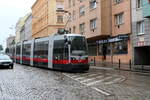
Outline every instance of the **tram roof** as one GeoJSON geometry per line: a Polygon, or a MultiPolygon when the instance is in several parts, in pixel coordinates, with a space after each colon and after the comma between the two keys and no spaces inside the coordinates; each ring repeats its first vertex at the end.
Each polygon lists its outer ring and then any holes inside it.
{"type": "Polygon", "coordinates": [[[75,33],[70,33],[72,34],[64,34],[67,36],[83,36],[83,35],[75,33]]]}

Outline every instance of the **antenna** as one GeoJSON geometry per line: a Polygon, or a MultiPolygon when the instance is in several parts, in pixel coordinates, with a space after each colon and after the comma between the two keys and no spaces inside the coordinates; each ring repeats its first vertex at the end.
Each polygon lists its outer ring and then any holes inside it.
{"type": "Polygon", "coordinates": [[[69,16],[69,17],[66,23],[64,28],[66,29],[66,27],[68,23],[71,18],[71,13],[68,12],[69,16]]]}

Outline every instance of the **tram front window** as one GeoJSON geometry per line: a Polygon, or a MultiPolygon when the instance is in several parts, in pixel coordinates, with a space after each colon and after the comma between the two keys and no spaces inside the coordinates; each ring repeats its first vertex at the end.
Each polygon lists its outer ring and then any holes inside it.
{"type": "Polygon", "coordinates": [[[87,46],[86,39],[83,37],[75,36],[77,37],[70,37],[71,45],[71,54],[74,55],[80,55],[78,56],[83,55],[87,55],[88,51],[87,50],[87,46]]]}

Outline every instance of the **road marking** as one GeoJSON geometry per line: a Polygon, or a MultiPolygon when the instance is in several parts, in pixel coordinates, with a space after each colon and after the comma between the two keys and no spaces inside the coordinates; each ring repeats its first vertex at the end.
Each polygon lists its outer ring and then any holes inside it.
{"type": "Polygon", "coordinates": [[[106,92],[103,90],[99,89],[95,87],[93,87],[91,88],[107,96],[110,96],[111,94],[107,92],[106,92]]]}
{"type": "Polygon", "coordinates": [[[117,78],[109,82],[105,82],[105,84],[108,84],[106,85],[111,84],[112,84],[117,82],[123,78],[117,78]]]}
{"type": "Polygon", "coordinates": [[[91,75],[79,77],[80,78],[76,78],[76,80],[79,80],[89,78],[95,76],[102,75],[100,74],[91,74],[91,75]]]}
{"type": "Polygon", "coordinates": [[[107,96],[113,95],[110,93],[112,92],[108,92],[104,90],[96,88],[95,86],[94,88],[94,84],[101,83],[99,82],[104,82],[106,84],[111,84],[115,83],[119,81],[120,82],[121,80],[121,82],[125,80],[125,77],[124,76],[118,77],[117,76],[119,75],[110,75],[112,76],[108,75],[107,76],[107,77],[101,73],[102,74],[97,73],[99,74],[89,74],[91,73],[85,74],[72,75],[70,74],[64,73],[62,74],[78,82],[83,85],[91,88],[98,92],[107,96]],[[111,81],[108,80],[113,78],[115,77],[116,78],[111,81]],[[91,77],[94,76],[96,77],[91,77]],[[86,76],[87,75],[89,76],[86,76]],[[81,80],[82,79],[84,80],[81,80]],[[98,80],[95,80],[96,79],[98,80]],[[90,81],[92,82],[89,82],[90,81]]]}
{"type": "Polygon", "coordinates": [[[96,76],[98,77],[90,78],[89,78],[85,80],[81,81],[82,83],[90,81],[95,79],[105,77],[103,76],[96,76]]]}
{"type": "Polygon", "coordinates": [[[87,86],[93,85],[97,83],[102,82],[111,78],[112,78],[114,77],[111,76],[107,77],[103,79],[96,81],[88,83],[87,86]]]}

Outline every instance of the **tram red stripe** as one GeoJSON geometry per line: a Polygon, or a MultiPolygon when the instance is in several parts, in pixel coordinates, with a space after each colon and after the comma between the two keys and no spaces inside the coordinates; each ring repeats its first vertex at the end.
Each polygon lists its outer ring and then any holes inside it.
{"type": "Polygon", "coordinates": [[[22,57],[22,60],[26,61],[30,61],[30,57],[22,57]]]}
{"type": "Polygon", "coordinates": [[[44,58],[33,58],[33,61],[36,62],[41,62],[48,63],[48,59],[44,58]]]}
{"type": "Polygon", "coordinates": [[[71,63],[76,64],[80,63],[85,64],[89,63],[88,62],[88,60],[71,60],[71,63]]]}
{"type": "MultiPolygon", "coordinates": [[[[87,64],[88,62],[88,60],[71,60],[71,63],[74,64],[79,64],[79,63],[83,64],[87,64]]],[[[53,60],[53,64],[68,64],[69,62],[69,60],[53,60]]]]}
{"type": "Polygon", "coordinates": [[[68,64],[69,62],[69,60],[53,60],[53,64],[68,64]]]}

